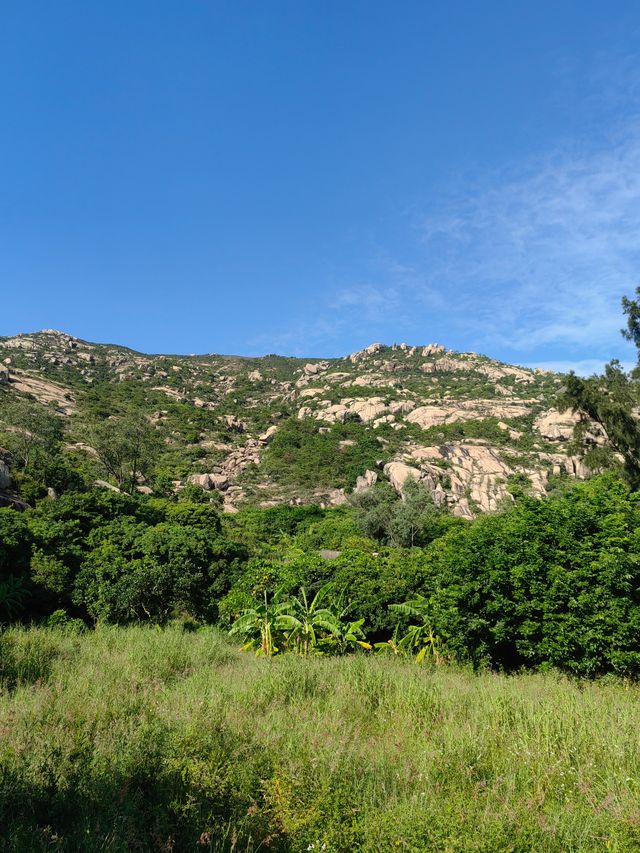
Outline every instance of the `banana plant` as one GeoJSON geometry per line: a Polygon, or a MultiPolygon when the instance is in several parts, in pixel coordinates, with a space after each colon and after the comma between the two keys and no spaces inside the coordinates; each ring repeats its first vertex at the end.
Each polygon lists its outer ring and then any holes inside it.
{"type": "Polygon", "coordinates": [[[345,622],[339,621],[339,634],[334,634],[324,638],[318,644],[321,652],[326,652],[332,654],[343,654],[360,648],[366,650],[371,650],[372,646],[366,639],[365,633],[363,629],[365,619],[360,619],[355,621],[345,622]]]}
{"type": "Polygon", "coordinates": [[[338,638],[341,634],[341,624],[338,617],[329,606],[322,606],[332,587],[332,584],[325,584],[310,601],[305,589],[301,588],[298,597],[290,596],[282,605],[276,619],[276,627],[284,633],[287,645],[292,647],[295,652],[302,655],[307,655],[318,648],[319,642],[327,637],[338,638]]]}
{"type": "Polygon", "coordinates": [[[280,649],[279,643],[281,642],[278,630],[277,622],[284,604],[280,599],[280,591],[276,591],[270,603],[265,590],[263,601],[250,608],[244,609],[229,631],[230,636],[240,635],[245,641],[242,650],[248,650],[255,649],[257,655],[271,657],[277,653],[280,649]]]}
{"type": "Polygon", "coordinates": [[[422,663],[426,658],[436,663],[442,663],[444,659],[439,647],[439,642],[432,629],[431,618],[431,600],[419,593],[414,598],[404,603],[389,605],[389,609],[404,615],[416,618],[419,623],[410,625],[405,635],[397,640],[397,629],[394,635],[394,647],[397,654],[407,653],[414,655],[417,663],[422,663]]]}
{"type": "Polygon", "coordinates": [[[404,650],[400,647],[398,637],[398,628],[397,625],[392,636],[389,640],[377,642],[374,644],[375,654],[400,656],[404,654],[404,650]]]}

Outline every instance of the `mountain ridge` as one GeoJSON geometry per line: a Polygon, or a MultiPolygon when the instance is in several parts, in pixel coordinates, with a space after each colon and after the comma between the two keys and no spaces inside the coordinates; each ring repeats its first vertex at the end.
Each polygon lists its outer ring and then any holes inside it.
{"type": "MultiPolygon", "coordinates": [[[[6,393],[33,399],[53,409],[65,420],[66,449],[70,457],[87,456],[78,437],[91,419],[117,416],[132,406],[146,415],[164,445],[160,466],[178,492],[189,484],[220,493],[229,512],[246,502],[267,506],[285,502],[339,504],[347,501],[350,493],[386,480],[401,494],[409,477],[425,484],[437,503],[466,518],[498,509],[510,501],[515,487],[540,496],[548,491],[557,476],[587,477],[588,473],[581,461],[567,451],[576,419],[571,413],[561,415],[553,405],[562,385],[562,374],[512,365],[477,353],[448,350],[443,345],[373,344],[345,356],[325,359],[272,355],[263,356],[146,354],[117,344],[97,344],[55,329],[0,338],[0,387],[6,393]]],[[[87,473],[100,479],[87,458],[79,460],[87,473]]]]}

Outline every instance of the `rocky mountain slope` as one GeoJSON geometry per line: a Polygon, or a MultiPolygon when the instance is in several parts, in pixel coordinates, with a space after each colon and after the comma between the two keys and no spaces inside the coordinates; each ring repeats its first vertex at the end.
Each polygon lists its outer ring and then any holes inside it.
{"type": "MultiPolygon", "coordinates": [[[[91,471],[91,448],[83,442],[83,426],[92,418],[118,414],[130,405],[145,413],[162,440],[163,451],[159,464],[164,477],[177,490],[189,482],[223,494],[225,508],[232,511],[245,501],[267,506],[282,502],[341,504],[352,489],[361,490],[387,478],[398,492],[410,476],[428,486],[436,502],[467,518],[510,502],[514,487],[543,495],[555,476],[586,477],[587,469],[566,451],[575,420],[571,414],[560,415],[552,404],[562,384],[562,375],[507,365],[478,354],[452,352],[437,344],[418,346],[373,344],[344,358],[305,360],[270,355],[265,357],[145,355],[120,346],[90,343],[52,329],[0,339],[0,391],[4,394],[29,396],[53,409],[64,419],[68,453],[91,471]]],[[[142,488],[153,490],[153,481],[142,488]]]]}

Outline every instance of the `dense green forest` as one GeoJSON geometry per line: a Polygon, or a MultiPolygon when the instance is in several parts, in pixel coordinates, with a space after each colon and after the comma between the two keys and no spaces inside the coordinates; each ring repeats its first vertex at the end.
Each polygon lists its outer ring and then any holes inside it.
{"type": "Polygon", "coordinates": [[[340,627],[359,622],[358,637],[388,653],[418,652],[430,642],[441,659],[507,670],[525,667],[556,667],[570,673],[592,676],[607,673],[638,675],[640,668],[640,498],[614,473],[569,486],[543,501],[522,495],[510,510],[468,522],[438,511],[418,487],[401,499],[383,486],[352,507],[329,509],[287,505],[266,509],[249,508],[234,515],[223,515],[211,504],[127,495],[96,489],[67,493],[21,513],[9,508],[0,510],[0,611],[3,620],[84,626],[149,622],[163,626],[175,620],[193,628],[208,624],[230,629],[238,615],[267,606],[280,651],[286,651],[287,613],[322,590],[322,609],[339,621],[319,626],[310,651],[331,654],[356,648],[343,640],[340,627]],[[397,644],[415,627],[421,627],[410,646],[397,644]]]}

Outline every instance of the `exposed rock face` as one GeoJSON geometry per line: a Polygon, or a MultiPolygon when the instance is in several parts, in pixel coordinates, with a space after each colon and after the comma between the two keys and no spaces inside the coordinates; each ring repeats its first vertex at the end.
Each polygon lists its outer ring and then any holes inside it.
{"type": "Polygon", "coordinates": [[[505,487],[509,476],[515,472],[490,448],[472,445],[446,445],[441,447],[414,447],[410,455],[415,465],[397,461],[385,465],[384,470],[394,488],[401,493],[409,477],[428,487],[437,505],[451,504],[453,514],[471,518],[478,511],[486,512],[497,510],[503,502],[511,499],[505,487]],[[443,487],[442,480],[446,475],[450,482],[447,489],[443,487]],[[441,466],[444,461],[447,466],[444,470],[441,466]]]}
{"type": "MultiPolygon", "coordinates": [[[[314,419],[318,433],[334,432],[333,424],[358,421],[337,446],[339,453],[362,440],[379,448],[375,455],[377,470],[368,470],[357,479],[355,490],[369,489],[385,476],[401,492],[410,476],[429,488],[437,504],[449,506],[457,515],[471,517],[482,511],[493,511],[510,499],[507,480],[515,474],[527,474],[531,494],[544,494],[549,473],[565,473],[577,478],[589,475],[582,462],[568,455],[566,445],[577,419],[569,414],[559,415],[551,406],[562,380],[558,375],[505,364],[471,352],[459,353],[434,343],[418,347],[403,342],[389,347],[376,343],[341,359],[314,360],[285,358],[245,359],[233,356],[151,356],[110,345],[96,345],[50,329],[42,333],[0,339],[0,395],[16,393],[32,396],[63,414],[77,414],[76,424],[82,426],[84,391],[91,382],[135,383],[181,404],[179,413],[168,402],[165,410],[152,393],[145,413],[175,457],[188,448],[173,477],[189,463],[192,476],[173,480],[178,491],[188,479],[208,490],[222,491],[225,509],[232,511],[248,496],[264,505],[307,501],[336,506],[348,499],[344,489],[281,482],[261,462],[265,454],[279,451],[268,447],[282,422],[291,417],[314,419]],[[419,433],[433,426],[437,442],[439,425],[491,418],[501,432],[497,440],[494,429],[477,428],[478,437],[432,448],[434,439],[419,433]],[[188,445],[176,427],[176,416],[190,425],[188,445]],[[256,466],[249,479],[242,476],[248,466],[256,466]],[[537,416],[532,430],[530,414],[537,416]]],[[[80,442],[73,449],[91,454],[90,447],[80,442]]]]}
{"type": "Polygon", "coordinates": [[[557,441],[564,442],[571,439],[575,425],[579,422],[579,416],[569,411],[562,413],[555,409],[550,409],[537,417],[534,423],[534,427],[547,441],[557,441]]]}
{"type": "Polygon", "coordinates": [[[418,468],[409,465],[399,461],[388,463],[384,466],[384,472],[393,487],[401,494],[408,479],[412,479],[416,482],[422,481],[423,477],[423,472],[418,468]]]}
{"type": "Polygon", "coordinates": [[[506,487],[508,479],[515,471],[499,455],[497,451],[492,448],[480,445],[453,444],[439,447],[416,447],[411,454],[412,458],[423,463],[429,484],[435,489],[435,484],[444,473],[449,474],[448,502],[452,504],[454,514],[470,518],[476,511],[487,512],[498,510],[501,504],[511,499],[506,487]],[[447,468],[443,469],[436,464],[445,461],[447,468]]]}
{"type": "Polygon", "coordinates": [[[152,390],[160,392],[173,399],[178,402],[186,402],[186,397],[181,393],[175,389],[170,387],[162,386],[153,386],[152,390]]]}
{"type": "Polygon", "coordinates": [[[363,349],[363,350],[352,353],[349,357],[349,360],[354,363],[358,362],[367,356],[373,355],[381,351],[383,346],[381,343],[376,342],[371,344],[363,349]]]}
{"type": "Polygon", "coordinates": [[[437,505],[449,505],[454,515],[473,519],[479,512],[495,512],[513,499],[507,489],[509,478],[517,473],[526,475],[530,482],[529,492],[535,496],[545,495],[548,473],[560,474],[564,472],[578,479],[585,479],[591,474],[586,466],[578,459],[560,454],[540,454],[540,462],[547,464],[545,468],[520,466],[512,464],[497,449],[483,445],[458,443],[432,447],[414,446],[404,461],[395,461],[384,466],[384,472],[395,489],[401,493],[409,477],[429,488],[437,505]],[[443,479],[449,480],[445,489],[442,484],[443,479]]]}
{"type": "Polygon", "coordinates": [[[190,476],[187,480],[191,483],[199,486],[206,491],[213,490],[226,491],[229,486],[229,481],[227,476],[223,474],[213,472],[215,473],[195,474],[190,476]]]}
{"type": "Polygon", "coordinates": [[[228,415],[224,417],[226,425],[231,429],[237,432],[244,432],[247,425],[236,416],[234,415],[228,415]]]}
{"type": "Polygon", "coordinates": [[[329,363],[325,361],[321,362],[311,363],[306,364],[303,369],[304,373],[309,376],[314,376],[324,371],[329,367],[329,363]]]}
{"type": "Polygon", "coordinates": [[[93,482],[93,485],[99,488],[103,488],[114,492],[119,493],[120,489],[114,485],[106,481],[98,479],[93,482]]]}
{"type": "Polygon", "coordinates": [[[298,418],[302,419],[313,416],[316,420],[344,423],[351,417],[355,416],[364,423],[370,423],[382,416],[390,414],[406,413],[412,410],[415,404],[412,400],[396,400],[386,403],[382,397],[374,397],[370,398],[347,398],[336,404],[332,404],[327,401],[322,401],[317,409],[313,410],[306,406],[301,408],[298,413],[298,418]]]}
{"type": "Polygon", "coordinates": [[[17,391],[31,395],[45,405],[53,404],[59,414],[71,414],[75,407],[75,401],[66,387],[54,382],[36,378],[19,369],[12,369],[10,377],[11,387],[17,391]]]}
{"type": "Polygon", "coordinates": [[[272,425],[267,428],[267,430],[259,436],[259,441],[264,444],[268,444],[276,433],[278,429],[276,425],[272,425]]]}
{"type": "Polygon", "coordinates": [[[354,490],[355,493],[363,492],[370,488],[378,482],[378,474],[374,471],[367,469],[364,474],[357,477],[356,484],[354,490]]]}
{"type": "Polygon", "coordinates": [[[435,343],[425,346],[422,350],[422,357],[429,357],[445,353],[445,346],[435,343]]]}
{"type": "Polygon", "coordinates": [[[525,416],[530,410],[530,406],[518,401],[471,400],[452,403],[428,405],[416,408],[408,415],[407,420],[424,428],[457,422],[491,417],[508,418],[515,418],[525,416]]]}
{"type": "Polygon", "coordinates": [[[348,498],[344,489],[337,489],[337,488],[329,491],[324,501],[321,501],[321,505],[326,506],[340,506],[348,503],[348,498]]]}

